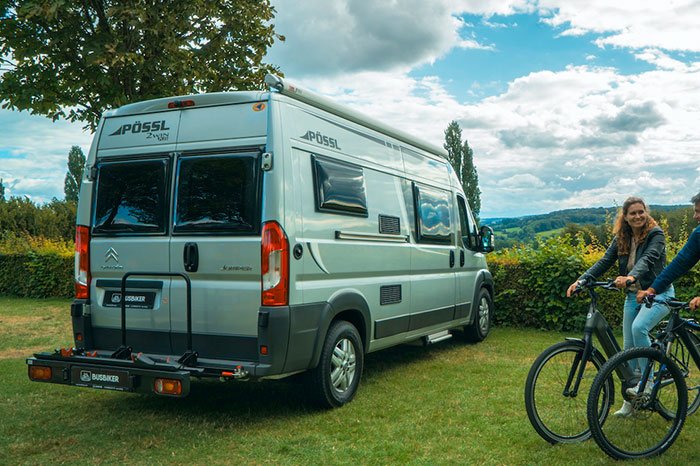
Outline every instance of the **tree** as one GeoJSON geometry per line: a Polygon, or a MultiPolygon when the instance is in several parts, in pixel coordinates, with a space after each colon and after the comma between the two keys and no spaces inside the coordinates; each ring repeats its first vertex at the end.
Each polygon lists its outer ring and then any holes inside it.
{"type": "Polygon", "coordinates": [[[53,0],[0,0],[0,73],[0,101],[4,109],[25,110],[52,118],[86,122],[85,128],[94,132],[103,110],[136,101],[172,95],[243,89],[262,88],[265,74],[279,69],[262,61],[275,39],[284,40],[283,36],[275,34],[272,22],[275,11],[268,0],[201,0],[148,2],[137,0],[91,0],[79,2],[64,2],[53,0]]]}
{"type": "Polygon", "coordinates": [[[473,150],[469,147],[467,139],[462,142],[462,132],[460,126],[456,121],[451,121],[445,132],[445,142],[444,147],[448,153],[447,159],[454,169],[461,183],[469,204],[475,216],[479,214],[481,205],[480,196],[481,192],[478,186],[478,175],[473,162],[473,150]]]}
{"type": "Polygon", "coordinates": [[[4,197],[5,195],[5,189],[2,178],[0,178],[0,202],[2,202],[6,199],[4,197]]]}
{"type": "Polygon", "coordinates": [[[68,155],[68,170],[65,177],[64,186],[65,200],[72,202],[77,202],[81,185],[83,172],[86,159],[84,154],[79,146],[72,146],[68,155]]]}

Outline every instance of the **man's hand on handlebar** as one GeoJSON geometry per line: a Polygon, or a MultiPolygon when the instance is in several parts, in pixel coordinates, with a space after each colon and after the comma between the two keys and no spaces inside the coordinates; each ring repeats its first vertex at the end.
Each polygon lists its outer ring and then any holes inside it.
{"type": "Polygon", "coordinates": [[[642,303],[644,299],[648,296],[652,296],[652,299],[656,294],[656,290],[650,287],[645,290],[640,290],[637,292],[636,299],[637,303],[642,303]]]}
{"type": "Polygon", "coordinates": [[[700,296],[693,298],[689,303],[689,307],[691,311],[695,311],[696,309],[700,308],[700,296]]]}

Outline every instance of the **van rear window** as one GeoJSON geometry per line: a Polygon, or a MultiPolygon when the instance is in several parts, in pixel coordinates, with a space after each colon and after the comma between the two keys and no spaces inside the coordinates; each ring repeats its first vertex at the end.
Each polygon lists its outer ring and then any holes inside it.
{"type": "Polygon", "coordinates": [[[165,233],[167,196],[166,185],[168,164],[166,159],[157,160],[126,162],[114,162],[102,163],[98,167],[97,189],[93,227],[93,233],[165,233]]]}
{"type": "Polygon", "coordinates": [[[256,156],[252,155],[200,156],[187,157],[179,159],[174,232],[207,232],[256,233],[259,228],[258,187],[257,179],[258,173],[256,156]]]}

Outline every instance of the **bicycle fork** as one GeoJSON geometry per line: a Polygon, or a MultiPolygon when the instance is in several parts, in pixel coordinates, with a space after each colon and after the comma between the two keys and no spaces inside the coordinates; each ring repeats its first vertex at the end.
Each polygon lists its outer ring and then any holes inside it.
{"type": "Polygon", "coordinates": [[[563,392],[563,396],[573,398],[577,396],[580,385],[586,365],[591,356],[593,347],[592,342],[591,333],[584,332],[584,346],[583,351],[577,354],[574,359],[570,370],[567,379],[563,392]],[[571,388],[572,381],[574,384],[573,388],[571,388]]]}

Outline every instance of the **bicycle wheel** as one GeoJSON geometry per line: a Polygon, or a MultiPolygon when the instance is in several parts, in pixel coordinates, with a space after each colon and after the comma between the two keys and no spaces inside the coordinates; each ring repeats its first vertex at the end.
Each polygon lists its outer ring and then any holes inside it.
{"type": "MultiPolygon", "coordinates": [[[[577,340],[570,340],[555,344],[540,354],[531,367],[525,384],[525,403],[528,417],[533,427],[542,438],[551,443],[573,443],[583,441],[590,437],[590,430],[587,423],[586,412],[587,394],[596,375],[605,361],[598,352],[594,351],[585,368],[577,393],[565,392],[568,379],[574,374],[568,388],[573,389],[585,343],[577,340]]],[[[613,394],[612,386],[603,392],[607,395],[602,398],[600,409],[601,415],[607,416],[609,406],[612,402],[613,394]]]]}
{"type": "MultiPolygon", "coordinates": [[[[688,415],[694,414],[700,406],[700,372],[692,359],[688,350],[680,339],[676,338],[671,345],[667,353],[668,356],[677,364],[684,376],[688,391],[688,415]]],[[[693,345],[700,350],[700,338],[689,330],[688,332],[693,345]]]]}
{"type": "Polygon", "coordinates": [[[662,352],[653,348],[633,348],[614,355],[602,368],[594,381],[589,395],[587,415],[593,438],[604,452],[615,459],[633,459],[644,458],[660,454],[670,447],[680,433],[684,423],[687,411],[687,390],[682,372],[675,363],[662,352]],[[615,372],[633,360],[647,360],[646,366],[642,368],[643,373],[653,374],[647,383],[648,390],[630,397],[615,372]],[[610,416],[602,420],[597,408],[610,383],[616,384],[625,399],[632,403],[633,409],[628,416],[610,416]]]}

